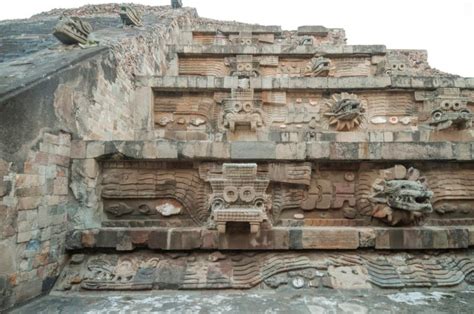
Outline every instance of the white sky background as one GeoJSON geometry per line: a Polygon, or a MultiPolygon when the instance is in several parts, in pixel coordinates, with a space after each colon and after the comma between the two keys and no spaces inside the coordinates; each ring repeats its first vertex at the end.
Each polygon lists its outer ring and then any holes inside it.
{"type": "MultiPolygon", "coordinates": [[[[231,20],[268,25],[281,25],[283,29],[292,30],[301,25],[321,25],[332,28],[345,28],[349,44],[383,44],[392,49],[427,49],[431,66],[443,71],[468,77],[474,77],[474,0],[323,0],[183,0],[184,6],[195,7],[201,17],[223,20],[231,20]]],[[[121,1],[79,0],[11,0],[2,4],[0,12],[0,20],[6,19],[27,18],[35,14],[55,8],[71,8],[89,4],[109,3],[121,1]]],[[[145,0],[129,2],[151,5],[169,5],[171,0],[145,0]]]]}

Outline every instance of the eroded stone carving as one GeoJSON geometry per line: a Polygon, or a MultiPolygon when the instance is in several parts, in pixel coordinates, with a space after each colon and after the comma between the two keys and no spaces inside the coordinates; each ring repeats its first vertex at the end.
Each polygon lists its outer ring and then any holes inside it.
{"type": "Polygon", "coordinates": [[[120,16],[123,24],[123,25],[130,26],[141,26],[142,24],[141,14],[134,8],[131,6],[125,6],[127,5],[121,6],[120,16]]]}
{"type": "Polygon", "coordinates": [[[264,222],[268,221],[267,210],[269,201],[269,197],[265,192],[270,182],[268,178],[257,174],[257,164],[237,164],[225,163],[222,167],[222,174],[210,175],[208,180],[212,188],[212,194],[210,198],[211,214],[211,222],[216,225],[220,233],[226,233],[226,224],[230,222],[244,222],[250,224],[250,233],[257,233],[260,229],[260,225],[264,222]]]}
{"type": "Polygon", "coordinates": [[[255,77],[259,76],[260,62],[251,55],[239,55],[234,58],[228,58],[225,62],[226,65],[230,66],[231,70],[230,71],[230,76],[249,77],[255,77]]]}
{"type": "Polygon", "coordinates": [[[53,35],[60,41],[64,44],[68,45],[77,44],[82,44],[84,45],[88,43],[88,37],[92,30],[92,26],[87,22],[82,20],[78,17],[61,16],[58,23],[54,28],[53,35]]]}
{"type": "Polygon", "coordinates": [[[354,129],[360,127],[364,120],[365,109],[363,103],[355,94],[343,93],[339,94],[334,94],[325,104],[330,108],[323,115],[327,117],[329,126],[335,127],[337,131],[349,131],[354,129]]]}
{"type": "Polygon", "coordinates": [[[248,289],[256,287],[263,289],[275,289],[284,285],[294,289],[308,288],[351,289],[370,289],[374,287],[389,289],[397,288],[444,287],[454,287],[465,283],[471,285],[474,271],[474,258],[469,254],[454,254],[450,253],[439,256],[423,254],[396,254],[382,256],[374,253],[353,254],[297,253],[229,253],[223,254],[219,252],[207,253],[163,254],[148,252],[130,254],[95,254],[78,263],[69,262],[65,272],[71,276],[61,276],[55,290],[71,289],[99,290],[204,289],[248,289]]]}
{"type": "Polygon", "coordinates": [[[92,259],[87,262],[87,271],[81,283],[81,288],[89,290],[138,290],[151,289],[155,279],[154,272],[160,261],[156,256],[148,259],[142,259],[133,256],[120,258],[115,263],[110,260],[102,258],[92,259]]]}
{"type": "Polygon", "coordinates": [[[327,76],[329,72],[331,69],[331,60],[322,56],[314,56],[307,64],[305,69],[304,76],[314,77],[321,76],[327,76]]]}
{"type": "Polygon", "coordinates": [[[374,182],[372,186],[373,193],[369,199],[373,204],[372,216],[378,218],[391,225],[408,224],[415,224],[419,223],[429,214],[433,211],[431,200],[433,192],[428,189],[425,178],[420,176],[420,172],[416,169],[412,168],[407,169],[401,165],[397,165],[392,168],[382,171],[382,177],[374,182]]]}
{"type": "Polygon", "coordinates": [[[176,215],[184,215],[182,219],[190,218],[195,224],[201,225],[207,220],[208,216],[206,205],[206,192],[207,186],[204,181],[201,181],[196,170],[181,164],[176,165],[161,163],[131,162],[120,161],[104,163],[104,170],[102,184],[102,195],[105,212],[119,218],[127,218],[145,216],[156,219],[165,218],[176,215]]]}
{"type": "Polygon", "coordinates": [[[243,127],[255,132],[260,127],[264,125],[263,112],[261,108],[261,101],[254,99],[253,90],[242,90],[232,90],[232,99],[225,99],[224,102],[223,125],[232,132],[236,131],[236,127],[243,127]]]}
{"type": "Polygon", "coordinates": [[[415,96],[416,100],[423,101],[423,109],[420,115],[420,120],[426,121],[426,124],[438,130],[460,130],[470,128],[472,125],[472,113],[468,105],[474,101],[474,100],[462,94],[458,88],[441,88],[432,92],[415,92],[415,96]]]}
{"type": "Polygon", "coordinates": [[[441,99],[441,100],[438,108],[433,110],[431,114],[431,120],[429,123],[430,125],[435,127],[436,130],[442,130],[450,128],[459,129],[464,129],[472,127],[472,115],[471,111],[467,108],[466,104],[466,100],[458,98],[454,98],[448,99],[441,99]]]}

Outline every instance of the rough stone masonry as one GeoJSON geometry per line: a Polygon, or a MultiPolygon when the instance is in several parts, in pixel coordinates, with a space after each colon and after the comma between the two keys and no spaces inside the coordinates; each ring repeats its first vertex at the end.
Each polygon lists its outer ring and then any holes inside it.
{"type": "Polygon", "coordinates": [[[474,181],[472,112],[474,108],[474,80],[445,73],[429,67],[425,50],[388,50],[385,46],[347,45],[344,30],[305,25],[292,32],[276,27],[217,21],[199,17],[194,9],[183,7],[120,6],[112,4],[46,12],[26,20],[0,21],[0,311],[52,290],[63,295],[91,290],[230,289],[422,289],[426,288],[473,289],[474,280],[474,181]]]}

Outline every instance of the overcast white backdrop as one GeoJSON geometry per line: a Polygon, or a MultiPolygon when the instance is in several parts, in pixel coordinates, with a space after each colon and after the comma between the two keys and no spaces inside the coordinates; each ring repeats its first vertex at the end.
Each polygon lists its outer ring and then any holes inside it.
{"type": "MultiPolygon", "coordinates": [[[[474,0],[340,0],[183,0],[183,5],[197,8],[199,16],[223,20],[232,20],[270,25],[280,25],[285,29],[295,29],[301,25],[322,25],[328,27],[345,28],[349,44],[383,44],[392,49],[428,49],[430,65],[443,71],[468,77],[474,77],[474,0]]],[[[79,0],[14,0],[4,2],[0,11],[0,20],[7,19],[27,18],[35,14],[55,8],[71,8],[89,4],[109,3],[121,1],[79,0]]],[[[139,0],[130,2],[151,5],[169,5],[171,0],[139,0]]]]}

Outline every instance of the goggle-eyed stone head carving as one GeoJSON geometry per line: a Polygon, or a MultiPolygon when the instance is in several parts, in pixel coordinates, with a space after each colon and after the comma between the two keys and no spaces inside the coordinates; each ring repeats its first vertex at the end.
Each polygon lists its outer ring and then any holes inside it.
{"type": "Polygon", "coordinates": [[[259,127],[263,126],[263,117],[261,109],[261,104],[253,99],[231,99],[224,102],[224,126],[228,128],[232,131],[235,131],[236,126],[239,125],[250,126],[251,131],[255,131],[259,127]]]}
{"type": "Polygon", "coordinates": [[[467,107],[467,102],[460,98],[449,98],[445,99],[441,99],[439,102],[438,107],[434,109],[431,113],[431,120],[429,124],[434,127],[438,130],[442,130],[450,128],[463,129],[468,128],[472,126],[472,115],[471,111],[467,107]]]}

